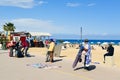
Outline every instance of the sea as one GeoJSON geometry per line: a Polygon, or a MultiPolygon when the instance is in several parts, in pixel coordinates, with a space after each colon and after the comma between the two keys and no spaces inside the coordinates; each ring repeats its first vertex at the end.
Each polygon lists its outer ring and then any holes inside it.
{"type": "MultiPolygon", "coordinates": [[[[98,44],[107,43],[111,43],[116,45],[120,45],[120,40],[94,40],[92,39],[88,41],[92,44],[98,44]]],[[[79,44],[83,42],[85,40],[72,39],[57,39],[56,42],[58,43],[67,41],[73,44],[77,44],[75,43],[79,44]]]]}

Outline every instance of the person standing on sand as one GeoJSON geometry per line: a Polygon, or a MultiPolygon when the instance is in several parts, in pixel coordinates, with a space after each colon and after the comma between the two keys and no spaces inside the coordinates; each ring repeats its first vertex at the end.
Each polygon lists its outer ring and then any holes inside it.
{"type": "Polygon", "coordinates": [[[44,62],[49,62],[50,61],[50,57],[48,52],[50,41],[48,39],[48,43],[46,47],[47,49],[46,53],[47,51],[46,56],[46,61],[44,62]]]}
{"type": "Polygon", "coordinates": [[[89,43],[88,39],[85,39],[83,44],[81,45],[80,46],[79,52],[78,53],[73,63],[72,67],[75,68],[78,62],[79,62],[83,63],[84,67],[84,69],[90,70],[89,65],[90,67],[91,59],[91,47],[89,43]]]}
{"type": "Polygon", "coordinates": [[[83,45],[82,44],[83,49],[82,54],[84,60],[82,60],[84,64],[84,68],[89,70],[89,68],[91,61],[91,47],[89,43],[89,40],[87,39],[85,39],[83,45]]]}
{"type": "Polygon", "coordinates": [[[49,47],[48,50],[46,58],[47,58],[46,61],[46,62],[50,62],[48,61],[53,62],[54,62],[53,56],[55,45],[54,41],[52,40],[54,39],[50,39],[49,47]],[[48,60],[48,57],[50,57],[50,60],[48,60]]]}
{"type": "Polygon", "coordinates": [[[25,56],[28,57],[28,53],[27,52],[29,48],[29,44],[28,40],[26,40],[23,42],[22,43],[23,50],[22,51],[25,56]]]}
{"type": "Polygon", "coordinates": [[[9,49],[10,50],[9,55],[11,57],[13,57],[13,52],[15,45],[12,39],[10,42],[10,43],[7,44],[7,46],[9,49]]]}

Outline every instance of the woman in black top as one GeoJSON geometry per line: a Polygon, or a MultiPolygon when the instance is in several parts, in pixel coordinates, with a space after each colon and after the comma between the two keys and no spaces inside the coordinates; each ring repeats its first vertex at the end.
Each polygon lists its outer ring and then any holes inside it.
{"type": "Polygon", "coordinates": [[[114,48],[111,43],[110,45],[109,43],[108,49],[107,47],[107,52],[109,53],[104,54],[104,64],[105,62],[105,57],[108,56],[113,56],[114,52],[114,48]]]}

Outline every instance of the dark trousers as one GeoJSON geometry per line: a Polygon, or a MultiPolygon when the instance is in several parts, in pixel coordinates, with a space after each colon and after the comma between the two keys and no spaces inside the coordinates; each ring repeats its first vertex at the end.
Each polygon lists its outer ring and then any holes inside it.
{"type": "Polygon", "coordinates": [[[48,51],[46,54],[46,62],[49,62],[50,60],[50,55],[48,51]]]}
{"type": "Polygon", "coordinates": [[[104,54],[104,63],[105,61],[105,57],[108,56],[113,56],[113,55],[109,53],[105,53],[107,54],[104,54]]]}
{"type": "Polygon", "coordinates": [[[24,47],[23,51],[22,49],[23,55],[24,53],[26,57],[27,56],[27,52],[29,48],[30,47],[24,47]]]}
{"type": "Polygon", "coordinates": [[[12,57],[13,57],[13,47],[10,47],[10,51],[9,56],[12,57]]]}
{"type": "Polygon", "coordinates": [[[53,62],[53,51],[48,51],[46,55],[46,62],[51,61],[49,62],[53,62]]]}
{"type": "Polygon", "coordinates": [[[27,47],[25,47],[24,52],[25,56],[27,56],[27,52],[29,48],[27,47]]]}

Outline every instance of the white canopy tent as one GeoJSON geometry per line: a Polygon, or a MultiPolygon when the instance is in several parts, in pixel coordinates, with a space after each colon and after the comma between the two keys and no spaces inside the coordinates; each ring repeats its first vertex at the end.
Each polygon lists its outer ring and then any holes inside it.
{"type": "Polygon", "coordinates": [[[36,38],[36,40],[40,41],[40,40],[44,41],[46,39],[50,39],[48,38],[52,35],[49,33],[37,32],[29,32],[31,35],[32,36],[35,38],[36,38]]]}
{"type": "Polygon", "coordinates": [[[42,37],[48,37],[52,35],[49,33],[37,32],[28,32],[33,36],[42,36],[40,37],[44,36],[42,37]]]}
{"type": "Polygon", "coordinates": [[[71,42],[67,41],[62,42],[65,44],[69,44],[71,42]]]}

